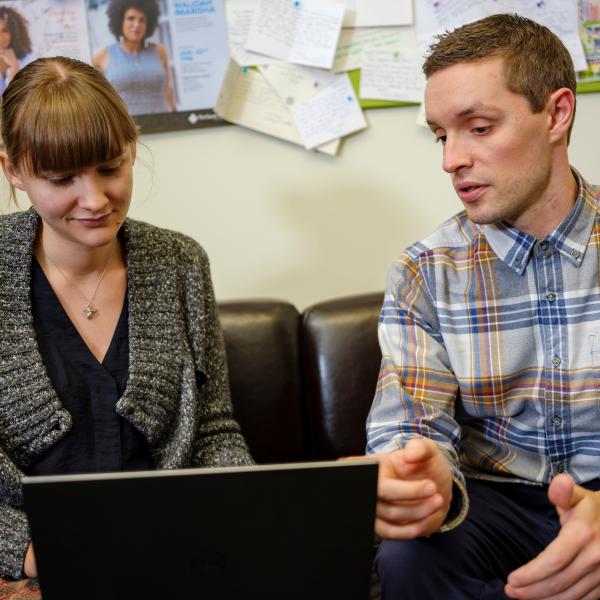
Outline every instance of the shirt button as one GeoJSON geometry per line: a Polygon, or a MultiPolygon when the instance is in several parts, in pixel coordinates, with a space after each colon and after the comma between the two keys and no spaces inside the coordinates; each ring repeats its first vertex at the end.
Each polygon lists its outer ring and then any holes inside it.
{"type": "Polygon", "coordinates": [[[556,466],[556,471],[559,473],[564,473],[566,469],[566,467],[564,463],[558,463],[556,466]]]}
{"type": "Polygon", "coordinates": [[[552,302],[556,300],[556,294],[552,292],[550,292],[546,294],[545,298],[550,302],[552,302]]]}
{"type": "Polygon", "coordinates": [[[576,259],[578,259],[580,255],[580,253],[578,251],[574,250],[571,252],[571,256],[576,259]]]}
{"type": "Polygon", "coordinates": [[[552,424],[554,427],[558,427],[561,425],[562,421],[561,417],[555,416],[552,418],[552,424]]]}
{"type": "Polygon", "coordinates": [[[547,241],[543,241],[542,243],[541,241],[540,247],[542,251],[546,251],[547,250],[549,246],[549,242],[547,241]]]}
{"type": "Polygon", "coordinates": [[[515,263],[514,263],[517,268],[520,268],[522,265],[522,261],[519,259],[515,260],[515,263]]]}
{"type": "Polygon", "coordinates": [[[561,361],[560,357],[556,356],[554,356],[551,361],[553,366],[556,367],[560,366],[561,362],[561,361]]]}

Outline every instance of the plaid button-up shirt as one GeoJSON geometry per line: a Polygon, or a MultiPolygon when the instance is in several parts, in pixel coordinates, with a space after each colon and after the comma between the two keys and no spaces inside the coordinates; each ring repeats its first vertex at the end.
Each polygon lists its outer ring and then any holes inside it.
{"type": "Polygon", "coordinates": [[[598,212],[600,186],[591,186],[575,171],[580,191],[571,212],[553,232],[541,240],[503,224],[477,226],[462,211],[425,240],[409,247],[391,268],[378,332],[383,356],[376,394],[367,425],[368,440],[367,453],[393,450],[419,434],[439,442],[453,467],[456,482],[464,489],[463,474],[484,478],[547,484],[556,473],[567,472],[580,483],[600,476],[600,219],[598,212]]]}

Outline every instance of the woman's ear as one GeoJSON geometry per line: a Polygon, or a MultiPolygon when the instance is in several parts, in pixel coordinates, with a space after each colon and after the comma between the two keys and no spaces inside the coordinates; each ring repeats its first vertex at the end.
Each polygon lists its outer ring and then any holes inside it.
{"type": "Polygon", "coordinates": [[[10,184],[16,187],[21,190],[25,189],[22,179],[18,171],[10,161],[6,153],[4,152],[0,152],[0,162],[5,175],[10,184]]]}

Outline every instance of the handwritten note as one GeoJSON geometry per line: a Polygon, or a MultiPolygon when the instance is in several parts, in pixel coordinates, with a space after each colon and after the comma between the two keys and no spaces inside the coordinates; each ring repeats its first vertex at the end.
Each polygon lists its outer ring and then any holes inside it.
{"type": "Polygon", "coordinates": [[[259,67],[259,71],[289,108],[294,109],[301,104],[313,98],[334,81],[337,75],[331,72],[316,68],[297,65],[281,62],[259,67]]]}
{"type": "MultiPolygon", "coordinates": [[[[242,69],[232,60],[229,65],[223,83],[220,95],[214,110],[222,118],[228,121],[272,136],[299,145],[303,145],[302,139],[295,125],[290,111],[274,90],[258,72],[251,69],[242,69]]],[[[335,140],[333,143],[321,146],[317,150],[327,154],[336,155],[339,143],[335,140]]]]}
{"type": "Polygon", "coordinates": [[[229,0],[225,3],[227,23],[230,55],[240,67],[253,66],[259,64],[265,64],[278,61],[276,59],[248,51],[245,48],[256,4],[256,0],[229,0]]]}
{"type": "Polygon", "coordinates": [[[576,70],[587,67],[585,56],[578,33],[577,8],[577,0],[423,0],[416,3],[416,20],[417,36],[422,49],[426,51],[430,44],[434,43],[436,35],[455,28],[463,24],[497,13],[516,13],[531,19],[546,26],[561,39],[571,54],[576,70]]]}
{"type": "Polygon", "coordinates": [[[364,52],[363,65],[361,73],[360,94],[361,98],[399,101],[422,102],[425,85],[425,78],[421,68],[422,58],[416,53],[404,53],[398,50],[384,49],[369,49],[364,52]]]}
{"type": "Polygon", "coordinates": [[[413,22],[413,11],[412,0],[336,0],[344,4],[348,10],[343,23],[344,27],[375,27],[388,26],[411,25],[413,22]]]}
{"type": "Polygon", "coordinates": [[[391,27],[387,28],[360,28],[342,29],[332,68],[333,72],[342,72],[362,67],[363,53],[366,49],[393,47],[412,48],[417,49],[416,35],[413,27],[391,27]]]}
{"type": "Polygon", "coordinates": [[[366,128],[367,124],[347,74],[343,74],[335,78],[334,82],[311,100],[303,104],[292,113],[305,147],[309,149],[360,130],[366,128]]]}
{"type": "Polygon", "coordinates": [[[341,28],[342,21],[345,10],[344,6],[323,0],[258,0],[245,49],[294,63],[325,68],[331,68],[341,28]]]}

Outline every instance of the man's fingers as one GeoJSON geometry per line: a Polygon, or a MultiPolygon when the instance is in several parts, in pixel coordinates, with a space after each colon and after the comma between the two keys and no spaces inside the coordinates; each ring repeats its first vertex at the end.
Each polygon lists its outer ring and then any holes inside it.
{"type": "Polygon", "coordinates": [[[550,484],[548,491],[548,498],[560,513],[573,507],[586,496],[584,488],[576,485],[571,477],[565,474],[555,476],[550,484]]]}
{"type": "Polygon", "coordinates": [[[417,521],[428,517],[440,509],[443,504],[443,498],[438,494],[417,502],[399,503],[395,503],[377,502],[376,517],[392,524],[399,524],[405,522],[417,521]]]}
{"type": "Polygon", "coordinates": [[[600,572],[591,565],[590,557],[580,555],[567,569],[539,582],[520,588],[516,588],[508,584],[504,590],[509,597],[530,600],[563,600],[568,597],[581,599],[590,598],[597,600],[600,596],[593,594],[600,584],[600,572]]]}
{"type": "Polygon", "coordinates": [[[437,446],[433,441],[426,438],[413,438],[407,442],[403,449],[404,459],[409,463],[413,463],[424,462],[433,458],[436,454],[440,452],[437,446]]]}
{"type": "Polygon", "coordinates": [[[431,496],[437,492],[435,484],[429,480],[415,480],[409,481],[380,477],[378,485],[378,500],[386,502],[420,500],[431,496]]]}
{"type": "Polygon", "coordinates": [[[508,578],[508,583],[515,588],[528,586],[545,579],[566,568],[576,557],[581,547],[581,543],[580,536],[573,532],[571,527],[565,526],[554,540],[536,557],[528,563],[511,573],[508,578]]]}

